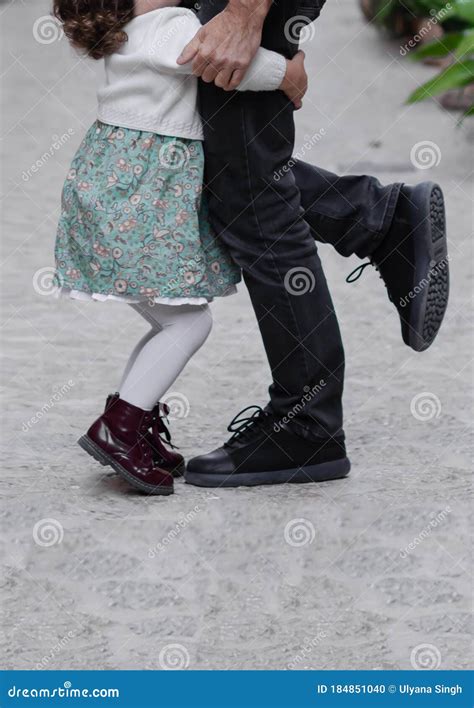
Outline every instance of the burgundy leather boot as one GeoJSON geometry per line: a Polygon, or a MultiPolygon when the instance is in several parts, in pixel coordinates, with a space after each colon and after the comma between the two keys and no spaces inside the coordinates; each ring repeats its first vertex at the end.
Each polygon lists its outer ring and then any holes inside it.
{"type": "Polygon", "coordinates": [[[169,414],[169,409],[167,405],[159,403],[155,406],[153,412],[156,416],[152,427],[152,439],[150,443],[158,456],[163,460],[162,466],[172,472],[173,476],[178,477],[183,476],[186,468],[184,457],[173,449],[169,449],[165,444],[174,447],[171,441],[171,435],[165,422],[166,419],[169,414]],[[166,444],[163,440],[162,435],[166,438],[166,444]]]}
{"type": "Polygon", "coordinates": [[[169,471],[157,466],[153,458],[153,452],[147,439],[149,429],[153,422],[153,413],[141,409],[126,402],[119,398],[101,417],[96,420],[85,435],[77,442],[84,450],[103,465],[109,465],[135,488],[152,495],[168,495],[174,493],[173,478],[169,471]]]}
{"type": "MultiPolygon", "coordinates": [[[[165,419],[169,412],[168,406],[158,403],[152,411],[153,416],[153,420],[150,433],[147,437],[148,442],[152,449],[155,462],[159,467],[168,471],[175,477],[183,477],[185,470],[185,461],[183,456],[179,453],[167,448],[161,436],[164,435],[168,444],[173,447],[170,433],[165,423],[165,419]]],[[[108,396],[106,403],[105,412],[119,399],[119,394],[115,393],[108,396]]]]}

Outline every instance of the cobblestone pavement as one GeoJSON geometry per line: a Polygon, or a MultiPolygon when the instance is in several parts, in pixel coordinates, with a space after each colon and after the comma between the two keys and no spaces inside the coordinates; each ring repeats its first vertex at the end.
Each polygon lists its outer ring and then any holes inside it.
{"type": "MultiPolygon", "coordinates": [[[[354,0],[329,3],[311,41],[305,44],[312,82],[304,109],[297,114],[299,154],[332,170],[376,172],[383,181],[440,180],[447,194],[452,278],[451,303],[439,341],[421,356],[402,345],[396,315],[374,270],[351,287],[343,281],[357,261],[345,261],[325,247],[321,251],[340,317],[347,355],[346,428],[353,471],[348,479],[327,484],[207,491],[179,483],[173,498],[147,498],[133,493],[82,453],[75,442],[117,384],[126,356],[143,328],[135,314],[116,304],[58,302],[46,295],[54,240],[61,184],[72,154],[95,114],[94,89],[98,68],[74,56],[63,39],[37,21],[49,11],[44,0],[2,2],[2,236],[3,464],[3,549],[6,561],[2,622],[9,629],[2,648],[5,668],[154,669],[173,667],[283,669],[466,668],[469,664],[469,610],[468,521],[471,340],[466,309],[472,284],[470,150],[472,123],[456,128],[456,117],[432,103],[407,107],[403,98],[433,70],[410,62],[362,21],[354,0]],[[410,158],[413,146],[428,141],[428,168],[421,171],[410,158]]],[[[269,373],[247,295],[243,287],[238,296],[214,304],[216,327],[209,341],[174,387],[173,394],[189,400],[189,413],[172,424],[174,437],[187,455],[209,450],[224,438],[226,422],[245,405],[265,402],[269,373]]]]}

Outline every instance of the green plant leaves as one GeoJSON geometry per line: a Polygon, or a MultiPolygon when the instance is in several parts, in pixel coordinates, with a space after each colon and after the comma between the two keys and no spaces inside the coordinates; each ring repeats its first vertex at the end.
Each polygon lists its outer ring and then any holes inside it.
{"type": "Polygon", "coordinates": [[[474,0],[456,0],[456,2],[452,3],[453,5],[454,14],[451,16],[455,16],[467,22],[472,26],[474,26],[474,0]]]}
{"type": "Polygon", "coordinates": [[[428,58],[441,58],[450,54],[460,57],[466,56],[474,53],[474,29],[463,32],[453,32],[445,35],[417,48],[414,52],[409,55],[412,59],[419,61],[428,58]]]}
{"type": "Polygon", "coordinates": [[[449,33],[440,38],[438,38],[417,48],[413,53],[409,54],[410,58],[417,60],[422,60],[426,58],[440,58],[454,52],[458,47],[463,38],[463,33],[449,33]]]}
{"type": "Polygon", "coordinates": [[[409,96],[407,103],[414,103],[439,94],[450,89],[462,87],[474,81],[474,59],[466,59],[453,64],[418,88],[409,96]]]}
{"type": "Polygon", "coordinates": [[[474,29],[465,32],[462,37],[458,45],[455,50],[455,56],[460,58],[466,56],[470,55],[474,53],[474,29]]]}
{"type": "MultiPolygon", "coordinates": [[[[407,103],[414,103],[432,97],[449,90],[463,87],[474,82],[474,0],[372,0],[375,21],[387,27],[395,26],[395,20],[408,17],[423,18],[428,28],[432,25],[447,22],[447,27],[453,29],[442,36],[420,46],[408,56],[418,61],[428,58],[435,58],[451,57],[453,63],[414,91],[408,98],[407,103]]],[[[474,115],[474,105],[464,113],[463,118],[474,115]]]]}

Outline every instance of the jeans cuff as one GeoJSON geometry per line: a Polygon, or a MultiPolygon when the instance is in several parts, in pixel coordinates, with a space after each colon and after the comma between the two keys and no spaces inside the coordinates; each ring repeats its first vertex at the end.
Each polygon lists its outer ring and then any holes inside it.
{"type": "Polygon", "coordinates": [[[393,222],[400,193],[403,183],[394,183],[391,187],[390,195],[387,202],[380,228],[376,236],[373,241],[373,246],[372,253],[378,247],[387,234],[391,227],[393,222]]]}

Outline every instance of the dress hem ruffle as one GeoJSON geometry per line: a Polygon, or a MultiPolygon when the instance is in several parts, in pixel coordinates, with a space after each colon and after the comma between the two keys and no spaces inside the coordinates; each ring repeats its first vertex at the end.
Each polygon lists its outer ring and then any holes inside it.
{"type": "MultiPolygon", "coordinates": [[[[90,293],[65,287],[61,287],[54,293],[57,298],[65,297],[72,299],[86,301],[96,301],[100,302],[109,301],[113,301],[124,302],[128,304],[135,304],[144,302],[176,306],[188,304],[191,305],[204,305],[213,301],[215,297],[165,297],[157,296],[153,297],[147,296],[131,296],[110,294],[90,293]]],[[[223,293],[218,297],[225,297],[237,293],[237,289],[235,285],[230,285],[228,289],[223,293]]]]}

